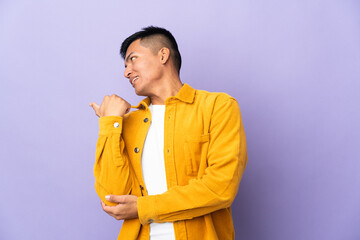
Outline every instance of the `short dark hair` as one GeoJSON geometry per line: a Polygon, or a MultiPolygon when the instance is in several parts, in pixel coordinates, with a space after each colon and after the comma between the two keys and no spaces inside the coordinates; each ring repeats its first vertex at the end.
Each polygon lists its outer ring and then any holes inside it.
{"type": "Polygon", "coordinates": [[[169,48],[170,52],[170,56],[173,62],[175,69],[180,73],[181,63],[181,57],[176,40],[171,33],[167,30],[163,28],[152,26],[148,26],[126,38],[123,42],[120,49],[120,54],[125,60],[126,52],[131,43],[140,38],[140,42],[147,46],[146,41],[149,40],[149,45],[152,49],[155,54],[163,47],[169,48]],[[160,44],[155,44],[158,46],[155,50],[154,44],[155,46],[154,41],[160,44]]]}

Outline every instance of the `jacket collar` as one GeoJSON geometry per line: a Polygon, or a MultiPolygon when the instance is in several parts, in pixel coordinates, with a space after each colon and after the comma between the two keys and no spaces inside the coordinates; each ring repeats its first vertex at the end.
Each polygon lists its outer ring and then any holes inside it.
{"type": "MultiPolygon", "coordinates": [[[[181,101],[188,103],[193,103],[195,96],[195,92],[196,90],[186,83],[185,82],[179,91],[176,95],[171,98],[175,98],[178,99],[181,101]]],[[[150,103],[150,99],[149,97],[145,97],[137,106],[132,106],[132,108],[137,108],[139,109],[148,107],[150,103]]]]}
{"type": "Polygon", "coordinates": [[[184,102],[191,103],[193,103],[195,96],[195,89],[191,87],[191,86],[186,83],[184,83],[182,87],[179,91],[174,97],[184,102]]]}

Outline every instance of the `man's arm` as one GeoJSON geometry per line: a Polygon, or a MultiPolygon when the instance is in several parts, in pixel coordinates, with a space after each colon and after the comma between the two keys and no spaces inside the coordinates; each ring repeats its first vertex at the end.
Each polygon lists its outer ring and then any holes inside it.
{"type": "Polygon", "coordinates": [[[96,148],[96,160],[94,165],[95,189],[102,201],[109,205],[116,205],[105,198],[106,195],[113,194],[119,195],[130,194],[132,183],[131,172],[124,141],[121,135],[122,131],[123,115],[129,112],[131,105],[123,99],[115,95],[110,96],[105,96],[101,106],[100,106],[95,103],[90,103],[90,106],[94,109],[95,113],[99,117],[99,136],[96,148]]]}

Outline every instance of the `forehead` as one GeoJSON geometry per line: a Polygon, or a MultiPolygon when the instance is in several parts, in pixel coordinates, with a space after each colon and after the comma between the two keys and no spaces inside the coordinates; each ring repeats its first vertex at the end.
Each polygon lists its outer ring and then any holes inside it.
{"type": "Polygon", "coordinates": [[[150,49],[149,49],[140,44],[141,39],[136,39],[138,40],[133,41],[129,46],[126,52],[125,58],[126,60],[126,58],[129,54],[133,52],[140,53],[146,53],[150,52],[150,49]]]}
{"type": "Polygon", "coordinates": [[[132,52],[138,48],[139,48],[140,43],[140,39],[136,39],[138,40],[133,41],[129,46],[126,52],[126,56],[127,55],[131,52],[132,52]]]}

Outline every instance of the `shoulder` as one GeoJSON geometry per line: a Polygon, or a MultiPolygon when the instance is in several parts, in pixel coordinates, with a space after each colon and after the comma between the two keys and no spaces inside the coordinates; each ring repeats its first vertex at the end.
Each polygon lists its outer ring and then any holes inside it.
{"type": "Polygon", "coordinates": [[[211,92],[204,90],[195,90],[195,100],[203,102],[207,102],[215,104],[222,104],[227,102],[231,102],[233,101],[237,103],[237,100],[232,96],[226,93],[222,92],[211,92]]]}

